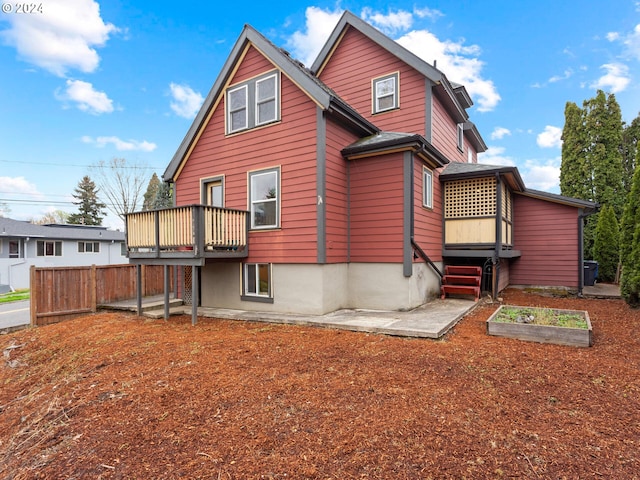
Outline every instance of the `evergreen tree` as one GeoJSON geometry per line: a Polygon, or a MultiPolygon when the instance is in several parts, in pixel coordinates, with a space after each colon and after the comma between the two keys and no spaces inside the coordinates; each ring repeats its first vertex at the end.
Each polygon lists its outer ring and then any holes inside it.
{"type": "Polygon", "coordinates": [[[95,225],[101,225],[105,214],[104,210],[106,206],[104,203],[100,202],[97,195],[98,191],[95,184],[88,176],[84,176],[75,189],[73,196],[77,201],[73,202],[78,208],[78,213],[70,214],[68,218],[68,223],[72,224],[95,225]]]}
{"type": "Polygon", "coordinates": [[[168,183],[161,182],[156,174],[154,172],[148,184],[147,190],[144,195],[143,208],[144,211],[170,207],[173,205],[171,191],[168,183]]]}
{"type": "MultiPolygon", "coordinates": [[[[620,108],[613,94],[606,95],[603,91],[599,90],[594,98],[584,101],[582,110],[570,101],[565,106],[565,125],[563,131],[563,142],[560,184],[561,194],[612,206],[617,218],[621,217],[624,203],[625,191],[623,185],[622,147],[623,143],[623,125],[620,108]]],[[[584,250],[586,258],[593,257],[594,237],[599,214],[586,217],[584,228],[584,250]]]]}
{"type": "Polygon", "coordinates": [[[623,183],[626,194],[631,190],[632,179],[637,166],[636,157],[637,159],[638,142],[640,141],[640,114],[630,124],[625,126],[623,132],[622,156],[623,170],[623,183]]]}
{"type": "Polygon", "coordinates": [[[565,108],[565,124],[563,128],[562,139],[562,159],[560,171],[560,186],[561,194],[570,197],[585,199],[589,198],[589,193],[592,189],[589,181],[591,177],[587,172],[586,165],[586,156],[587,142],[585,138],[584,117],[584,111],[573,102],[567,102],[565,108]]]}
{"type": "Polygon", "coordinates": [[[594,244],[594,258],[598,263],[598,276],[601,281],[606,282],[611,282],[615,280],[619,263],[620,256],[619,239],[619,226],[613,207],[605,205],[601,210],[596,228],[594,244]]]}
{"type": "MultiPolygon", "coordinates": [[[[622,296],[629,305],[636,306],[640,306],[640,168],[636,167],[630,191],[627,197],[621,227],[621,258],[622,270],[620,286],[622,296]]],[[[640,156],[640,148],[636,155],[636,163],[640,156]]]]}
{"type": "MultiPolygon", "coordinates": [[[[640,168],[636,168],[633,178],[630,192],[628,193],[620,229],[620,254],[623,267],[630,264],[630,258],[632,247],[634,234],[636,226],[640,225],[640,168]]],[[[637,155],[640,159],[640,150],[637,155]]]]}

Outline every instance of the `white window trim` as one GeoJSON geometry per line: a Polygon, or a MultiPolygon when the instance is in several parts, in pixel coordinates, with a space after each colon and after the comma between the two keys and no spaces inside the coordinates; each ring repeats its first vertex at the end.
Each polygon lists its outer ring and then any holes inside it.
{"type": "Polygon", "coordinates": [[[92,241],[78,241],[78,253],[83,254],[99,254],[100,252],[100,242],[92,241]],[[87,244],[91,244],[91,251],[87,251],[87,244]],[[96,249],[97,246],[97,251],[96,249]]]}
{"type": "Polygon", "coordinates": [[[385,112],[399,108],[399,82],[400,84],[399,71],[379,77],[372,79],[372,105],[373,109],[372,113],[376,114],[385,112]],[[393,106],[386,108],[379,108],[379,99],[383,97],[378,97],[377,92],[377,86],[378,82],[384,81],[389,79],[393,79],[394,83],[393,102],[393,106]]]}
{"type": "Polygon", "coordinates": [[[41,257],[54,257],[58,256],[61,257],[63,256],[62,245],[63,241],[47,240],[36,240],[36,256],[41,257]],[[53,254],[49,255],[47,253],[47,247],[48,242],[53,244],[53,254]],[[38,244],[42,241],[43,249],[43,254],[38,256],[38,244]],[[56,244],[60,244],[60,255],[55,255],[56,249],[56,244]]]}
{"type": "MultiPolygon", "coordinates": [[[[235,134],[276,123],[281,119],[281,82],[279,70],[273,70],[226,88],[225,96],[225,109],[226,113],[225,118],[227,135],[235,134]],[[257,89],[258,84],[271,78],[275,79],[275,89],[273,99],[267,101],[274,101],[274,118],[267,120],[258,123],[258,112],[257,89]],[[240,111],[240,108],[231,112],[229,98],[230,94],[244,88],[245,96],[245,122],[242,128],[233,128],[231,117],[232,113],[240,111]]],[[[266,103],[264,99],[259,103],[266,103]]]]}
{"type": "Polygon", "coordinates": [[[423,206],[432,209],[433,207],[433,172],[427,168],[423,166],[423,206]]]}
{"type": "Polygon", "coordinates": [[[256,80],[255,85],[255,125],[260,126],[268,124],[277,121],[279,117],[278,94],[279,84],[276,72],[263,78],[256,80]],[[259,84],[268,80],[272,79],[273,78],[275,83],[274,88],[274,95],[268,98],[261,101],[258,100],[258,88],[259,84]],[[260,122],[259,119],[259,105],[266,103],[271,101],[275,102],[274,103],[274,117],[270,119],[260,122]]]}
{"type": "Polygon", "coordinates": [[[458,123],[456,133],[457,131],[457,146],[459,150],[463,151],[464,145],[464,126],[462,123],[458,123]]]}
{"type": "Polygon", "coordinates": [[[247,263],[241,264],[241,296],[243,300],[267,302],[272,304],[273,300],[273,266],[271,263],[261,262],[251,262],[247,263]],[[263,266],[266,265],[268,269],[268,292],[264,294],[259,293],[259,285],[260,277],[259,279],[260,266],[263,266]],[[256,279],[255,277],[256,292],[248,292],[248,286],[249,266],[256,266],[255,271],[256,279]]]}
{"type": "Polygon", "coordinates": [[[248,85],[247,84],[231,88],[227,91],[226,102],[227,107],[227,111],[228,133],[234,133],[245,130],[249,128],[248,121],[248,111],[249,107],[248,96],[248,85]],[[245,101],[243,109],[232,110],[229,99],[232,93],[240,90],[244,90],[245,101]],[[240,111],[244,110],[244,127],[234,129],[233,127],[232,114],[240,111]]]}
{"type": "Polygon", "coordinates": [[[280,171],[280,166],[266,169],[248,172],[248,198],[250,218],[250,229],[255,230],[276,229],[280,227],[280,208],[281,204],[280,171]],[[264,203],[265,199],[257,200],[252,199],[252,178],[262,175],[270,174],[273,173],[276,175],[276,195],[274,199],[267,199],[276,203],[275,214],[276,216],[274,224],[266,225],[255,225],[254,220],[254,204],[260,203],[264,203]]]}

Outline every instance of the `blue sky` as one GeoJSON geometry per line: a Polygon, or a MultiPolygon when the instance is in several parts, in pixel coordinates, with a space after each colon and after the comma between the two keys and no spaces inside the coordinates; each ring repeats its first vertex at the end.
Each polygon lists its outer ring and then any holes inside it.
{"type": "MultiPolygon", "coordinates": [[[[640,2],[613,0],[607,2],[578,0],[522,2],[496,0],[491,2],[395,1],[392,6],[383,1],[295,1],[265,2],[246,1],[239,5],[221,7],[219,2],[43,0],[32,13],[17,12],[21,4],[0,1],[0,202],[9,205],[11,219],[39,218],[49,210],[76,211],[71,194],[83,176],[91,173],[89,166],[118,157],[162,175],[245,24],[249,24],[309,66],[345,8],[359,16],[442,70],[452,82],[464,84],[475,102],[469,113],[490,149],[480,158],[483,163],[517,165],[527,186],[557,193],[565,102],[581,104],[599,89],[615,94],[627,123],[640,113],[640,2]]],[[[111,214],[104,223],[117,229],[123,225],[111,214]]]]}

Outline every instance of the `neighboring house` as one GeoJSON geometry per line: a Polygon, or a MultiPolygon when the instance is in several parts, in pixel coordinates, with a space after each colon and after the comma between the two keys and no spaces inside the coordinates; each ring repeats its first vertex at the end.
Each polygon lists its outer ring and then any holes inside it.
{"type": "Polygon", "coordinates": [[[463,86],[450,82],[442,72],[425,62],[347,11],[309,70],[248,25],[244,28],[198,115],[165,172],[164,180],[173,184],[177,208],[127,215],[127,241],[131,263],[183,266],[182,295],[197,305],[236,309],[321,314],[342,308],[411,309],[440,294],[445,265],[480,266],[482,289],[495,294],[509,284],[556,286],[576,290],[582,289],[581,218],[595,209],[596,204],[526,189],[516,168],[477,164],[477,154],[487,147],[468,115],[471,99],[463,86]]]}
{"type": "Polygon", "coordinates": [[[109,230],[105,227],[59,224],[38,225],[0,217],[0,291],[5,291],[30,287],[30,266],[42,267],[98,265],[127,263],[124,232],[109,230]]]}

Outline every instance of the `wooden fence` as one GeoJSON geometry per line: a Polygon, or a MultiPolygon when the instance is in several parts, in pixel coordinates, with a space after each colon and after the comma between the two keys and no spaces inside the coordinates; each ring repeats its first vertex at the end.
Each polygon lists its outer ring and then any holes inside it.
{"type": "MultiPolygon", "coordinates": [[[[136,298],[137,288],[136,265],[123,264],[115,265],[64,267],[31,267],[30,276],[31,326],[40,326],[58,322],[83,314],[95,312],[99,305],[136,298]]],[[[156,266],[142,265],[142,296],[158,295],[164,293],[164,266],[156,266]]],[[[173,288],[173,269],[169,268],[171,279],[169,283],[173,288]]]]}

